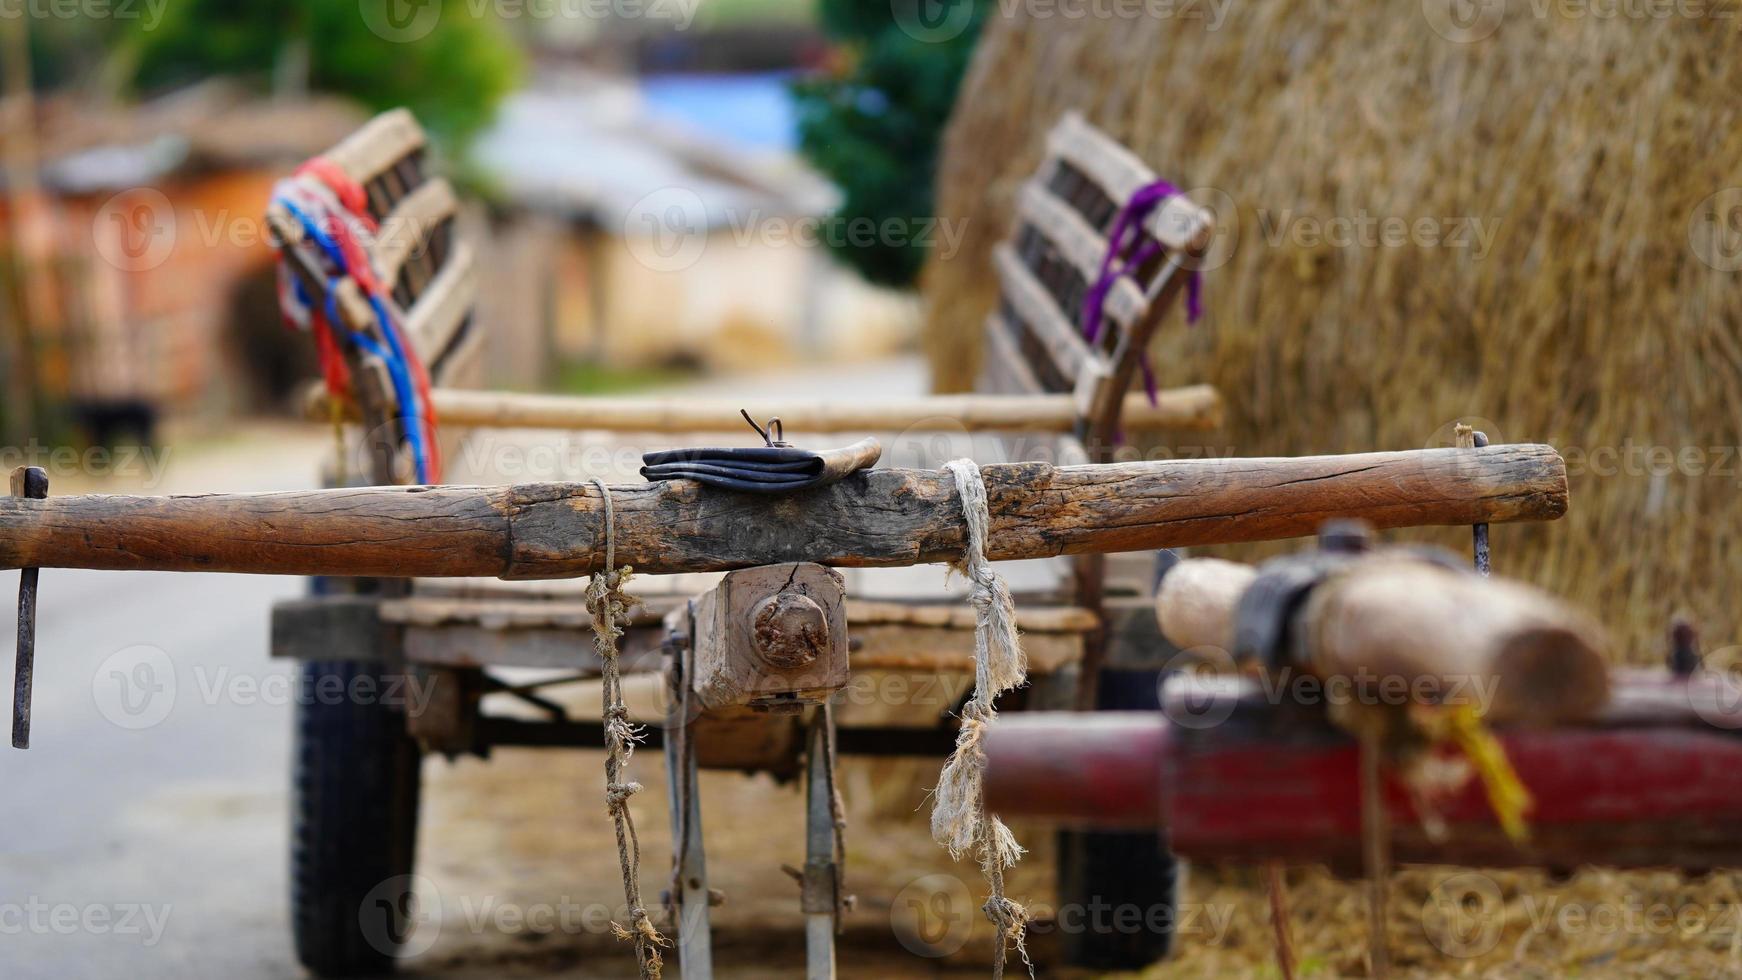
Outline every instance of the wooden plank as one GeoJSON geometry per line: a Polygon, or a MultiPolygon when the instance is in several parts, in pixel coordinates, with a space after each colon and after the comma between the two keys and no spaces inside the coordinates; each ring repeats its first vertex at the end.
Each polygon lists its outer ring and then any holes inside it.
{"type": "MultiPolygon", "coordinates": [[[[542,628],[591,629],[591,618],[583,601],[574,599],[457,599],[445,597],[412,596],[403,599],[367,600],[379,608],[378,618],[385,622],[429,627],[459,624],[502,630],[542,628]]],[[[848,599],[846,605],[848,620],[853,626],[902,625],[929,629],[974,630],[976,625],[974,610],[961,604],[913,603],[848,599]]],[[[1098,620],[1090,610],[1074,607],[1028,607],[1017,610],[1017,626],[1025,633],[1081,633],[1097,628],[1098,620]]],[[[661,622],[670,611],[683,608],[688,600],[683,597],[657,595],[645,598],[622,622],[628,625],[643,625],[661,622]]]]}
{"type": "Polygon", "coordinates": [[[282,243],[282,253],[290,258],[293,267],[312,294],[319,295],[325,286],[320,270],[314,267],[308,258],[298,247],[306,237],[302,224],[280,205],[275,202],[268,205],[266,219],[270,231],[277,242],[282,243]]]}
{"type": "MultiPolygon", "coordinates": [[[[1073,112],[1063,117],[1048,136],[1048,151],[1083,173],[1099,186],[1118,204],[1125,203],[1137,189],[1156,180],[1156,175],[1131,151],[1087,122],[1080,114],[1073,112]]],[[[1179,194],[1163,202],[1145,223],[1145,231],[1171,250],[1193,252],[1207,247],[1213,234],[1214,215],[1179,194]]]]}
{"type": "Polygon", "coordinates": [[[1008,244],[1001,244],[994,249],[994,264],[1007,297],[1061,373],[1074,384],[1087,363],[1106,360],[1099,353],[1091,349],[1075,326],[1075,318],[1065,314],[1052,296],[1027,268],[1008,244]]]}
{"type": "MultiPolygon", "coordinates": [[[[849,624],[855,629],[874,625],[919,627],[973,631],[977,625],[974,609],[960,603],[941,604],[850,600],[846,604],[849,624]]],[[[1093,611],[1077,607],[1046,607],[1024,606],[1017,609],[1016,626],[1024,633],[1082,633],[1099,629],[1099,619],[1093,611]]]]}
{"type": "MultiPolygon", "coordinates": [[[[496,630],[477,626],[447,625],[435,627],[409,626],[404,629],[405,660],[410,663],[457,668],[514,667],[571,671],[580,674],[598,674],[602,669],[589,633],[566,629],[530,629],[496,630]]],[[[636,627],[627,631],[619,643],[625,671],[658,671],[660,664],[660,649],[666,633],[662,627],[636,627]]]]}
{"type": "Polygon", "coordinates": [[[545,629],[502,631],[473,626],[446,625],[438,627],[408,627],[405,631],[406,660],[417,663],[462,668],[505,667],[563,670],[589,674],[599,673],[602,669],[587,637],[569,629],[545,629]]]}
{"type": "MultiPolygon", "coordinates": [[[[922,627],[904,624],[852,626],[854,649],[849,661],[854,671],[871,670],[928,673],[944,672],[973,674],[975,667],[975,637],[972,629],[922,627]]],[[[1032,676],[1051,674],[1080,661],[1084,650],[1083,636],[1073,632],[1036,632],[1023,635],[1022,644],[1032,676]]]]}
{"type": "MultiPolygon", "coordinates": [[[[381,601],[379,616],[385,622],[427,627],[450,625],[471,625],[490,630],[549,629],[591,630],[592,619],[584,601],[532,599],[468,599],[415,595],[410,597],[381,601]]],[[[650,625],[660,623],[667,613],[684,605],[687,600],[676,597],[650,597],[632,610],[620,621],[625,625],[650,625]]]]}
{"type": "Polygon", "coordinates": [[[456,213],[457,199],[449,182],[444,178],[437,178],[424,183],[398,204],[382,222],[373,252],[376,266],[384,282],[391,286],[398,283],[402,269],[413,254],[427,254],[436,227],[456,213]]]}
{"type": "MultiPolygon", "coordinates": [[[[1078,211],[1056,197],[1042,184],[1032,180],[1021,188],[1018,198],[1018,215],[1053,243],[1058,250],[1079,272],[1091,286],[1097,281],[1107,248],[1106,238],[1092,228],[1078,211]]],[[[1107,314],[1122,329],[1127,329],[1148,311],[1148,301],[1142,289],[1129,277],[1120,277],[1110,290],[1105,307],[1107,314]]],[[[1072,317],[1080,328],[1079,317],[1072,317]]]]}
{"type": "MultiPolygon", "coordinates": [[[[978,389],[1011,396],[1045,396],[1050,395],[1037,377],[1018,345],[1012,331],[1021,327],[1013,325],[997,310],[988,315],[984,330],[985,342],[978,389]]],[[[1074,400],[1069,402],[1071,423],[1074,427],[1077,414],[1074,400]]]]}
{"type": "Polygon", "coordinates": [[[319,597],[281,601],[273,606],[271,613],[269,650],[272,657],[308,661],[349,661],[370,662],[391,659],[397,655],[397,630],[391,627],[384,628],[379,612],[381,602],[377,596],[328,595],[319,597]]]}
{"type": "MultiPolygon", "coordinates": [[[[369,616],[384,622],[417,626],[470,625],[499,630],[546,628],[590,630],[591,618],[582,599],[549,599],[459,598],[415,595],[407,598],[382,600],[366,598],[353,604],[370,606],[369,616]]],[[[848,600],[845,607],[851,628],[881,625],[972,631],[976,625],[974,610],[962,604],[910,603],[848,600]]],[[[1091,610],[1073,607],[1024,607],[1017,611],[1017,627],[1025,633],[1082,633],[1098,628],[1098,619],[1091,610]]],[[[669,612],[687,606],[688,597],[655,595],[642,597],[642,602],[624,621],[631,626],[660,623],[669,612]]],[[[315,606],[326,600],[310,600],[315,606]]]]}
{"type": "MultiPolygon", "coordinates": [[[[603,559],[603,501],[593,485],[546,484],[517,487],[389,487],[161,497],[73,494],[40,500],[0,498],[0,568],[43,567],[399,577],[494,576],[521,579],[566,578],[592,573],[603,559]]],[[[1567,510],[1566,468],[1559,454],[1545,445],[1516,445],[1299,458],[1148,461],[1057,467],[1040,463],[984,466],[991,515],[988,558],[1011,560],[1309,536],[1332,517],[1362,518],[1380,528],[1556,519],[1567,510]]],[[[873,469],[829,486],[775,499],[713,490],[687,480],[612,487],[618,561],[646,574],[714,571],[802,560],[845,567],[898,566],[959,560],[965,538],[955,479],[944,471],[873,469]]]]}
{"type": "Polygon", "coordinates": [[[485,331],[476,319],[474,310],[470,319],[461,323],[459,336],[445,353],[439,356],[430,368],[432,383],[443,387],[432,391],[431,398],[436,404],[436,413],[443,428],[465,427],[466,423],[459,421],[450,426],[441,406],[440,394],[458,394],[464,398],[491,397],[488,393],[474,393],[464,390],[482,385],[485,375],[485,331]]]}
{"type": "MultiPolygon", "coordinates": [[[[468,578],[434,578],[413,580],[417,595],[452,599],[560,600],[584,601],[587,584],[586,579],[507,581],[494,577],[472,577],[468,578]]],[[[637,576],[634,590],[637,596],[649,601],[681,602],[714,586],[723,576],[720,572],[690,575],[637,576]]]]}
{"type": "MultiPolygon", "coordinates": [[[[1073,432],[1079,415],[1073,395],[948,395],[884,401],[851,402],[792,399],[665,399],[570,396],[468,391],[438,386],[431,396],[443,428],[515,428],[660,433],[739,433],[745,431],[738,409],[743,408],[757,418],[781,417],[788,433],[896,432],[914,430],[971,431],[1073,432]]],[[[1153,406],[1142,392],[1127,395],[1122,422],[1126,430],[1218,428],[1222,418],[1222,402],[1215,389],[1204,384],[1160,391],[1153,406]]],[[[331,418],[324,387],[315,386],[305,400],[305,415],[314,422],[331,418]]]]}
{"type": "Polygon", "coordinates": [[[425,147],[427,137],[409,109],[397,108],[377,116],[323,155],[359,184],[367,184],[391,168],[402,158],[425,147]]]}
{"type": "Polygon", "coordinates": [[[456,245],[452,257],[426,289],[406,316],[407,333],[414,349],[425,365],[433,365],[444,353],[474,307],[477,291],[477,268],[470,243],[461,242],[456,245]]]}

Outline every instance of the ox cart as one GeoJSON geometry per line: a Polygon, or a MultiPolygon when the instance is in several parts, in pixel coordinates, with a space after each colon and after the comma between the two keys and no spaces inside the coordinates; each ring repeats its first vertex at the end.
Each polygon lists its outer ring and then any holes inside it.
{"type": "MultiPolygon", "coordinates": [[[[1165,195],[1130,228],[1124,202],[1159,182],[1135,156],[1073,116],[1052,131],[1039,172],[1019,193],[1013,234],[995,255],[1001,302],[986,323],[987,359],[979,394],[886,405],[756,406],[800,432],[906,429],[936,419],[1026,442],[1012,463],[873,469],[862,446],[839,471],[787,493],[755,493],[690,478],[484,486],[432,485],[430,467],[458,432],[499,426],[686,433],[733,424],[725,407],[471,392],[487,337],[473,312],[480,260],[451,187],[431,172],[423,133],[406,112],[383,115],[295,178],[306,184],[269,211],[300,296],[325,313],[347,384],[314,400],[351,420],[366,471],[321,491],[186,497],[51,496],[39,471],[21,471],[0,510],[0,567],[23,569],[15,744],[26,744],[37,568],[148,569],[313,576],[310,596],[274,609],[272,652],[298,660],[310,687],[414,675],[434,693],[418,711],[350,699],[298,708],[292,905],[298,955],[313,972],[339,976],[391,965],[395,923],[374,930],[358,909],[374,888],[413,873],[422,755],[484,754],[499,746],[607,748],[612,816],[627,820],[626,723],[639,719],[665,752],[678,876],[669,896],[683,975],[709,976],[709,895],[696,770],[718,768],[802,778],[807,788],[807,864],[800,875],[810,977],[832,977],[841,907],[836,755],[974,759],[982,733],[991,752],[986,795],[970,791],[968,827],[990,827],[982,805],[1054,813],[1063,805],[1015,804],[1010,786],[1035,786],[1021,732],[1070,730],[1058,743],[1088,768],[1048,777],[1103,800],[1083,738],[1112,730],[1136,778],[1096,825],[1060,836],[1060,901],[1174,902],[1175,858],[1155,826],[1186,827],[1156,800],[1168,752],[1153,723],[1106,711],[1162,711],[1160,672],[1179,650],[1157,631],[1149,559],[1115,565],[1107,555],[1311,535],[1333,517],[1389,528],[1554,520],[1567,509],[1564,462],[1546,445],[1484,446],[1294,459],[1116,461],[1122,431],[1214,426],[1220,405],[1206,387],[1132,396],[1152,332],[1193,286],[1192,258],[1210,244],[1211,216],[1178,195],[1165,195]],[[864,723],[835,697],[856,673],[921,671],[961,677],[964,697],[949,713],[864,723]],[[960,565],[973,583],[975,609],[932,597],[869,601],[853,596],[875,574],[931,564],[960,565]],[[1001,707],[1072,711],[1068,723],[1040,713],[1030,725],[990,724],[992,697],[1021,678],[988,684],[989,652],[1013,626],[1023,631],[1030,678],[1001,707]],[[397,231],[365,243],[361,262],[298,202],[331,200],[360,224],[397,231]],[[996,623],[1010,599],[988,562],[1036,561],[1045,581],[1014,590],[1013,622],[996,623]],[[639,675],[669,690],[658,717],[630,719],[619,694],[639,675]],[[599,720],[575,718],[548,689],[602,683],[606,709],[599,720]],[[643,608],[623,604],[624,566],[633,567],[643,608]],[[1086,338],[1076,321],[1091,293],[1101,320],[1086,338]],[[1109,281],[1107,255],[1144,256],[1109,281]],[[507,667],[552,672],[535,683],[501,677],[507,667]],[[532,708],[534,719],[487,709],[509,699],[532,708]]],[[[1166,951],[1166,933],[1085,937],[1066,954],[1081,964],[1135,967],[1166,951]]],[[[630,923],[644,975],[657,972],[651,916],[630,923]]],[[[1683,863],[1687,850],[1641,845],[1625,863],[1683,863]]],[[[645,916],[635,865],[624,852],[630,910],[645,916]]],[[[769,432],[764,449],[788,460],[783,433],[769,432]]],[[[1305,841],[1288,856],[1312,858],[1323,841],[1305,841]]],[[[1465,822],[1486,827],[1497,817],[1470,810],[1465,822]]],[[[1731,807],[1734,784],[1711,787],[1731,807]]],[[[1285,710],[1265,703],[1239,717],[1285,710]]]]}

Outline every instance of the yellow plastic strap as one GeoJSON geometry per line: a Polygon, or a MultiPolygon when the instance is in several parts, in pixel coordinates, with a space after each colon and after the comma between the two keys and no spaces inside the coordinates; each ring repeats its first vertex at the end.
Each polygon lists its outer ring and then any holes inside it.
{"type": "Polygon", "coordinates": [[[1458,705],[1447,708],[1446,733],[1471,762],[1483,784],[1487,798],[1503,831],[1515,844],[1526,841],[1529,835],[1525,814],[1533,808],[1534,801],[1511,764],[1500,741],[1483,725],[1473,705],[1458,705]]]}

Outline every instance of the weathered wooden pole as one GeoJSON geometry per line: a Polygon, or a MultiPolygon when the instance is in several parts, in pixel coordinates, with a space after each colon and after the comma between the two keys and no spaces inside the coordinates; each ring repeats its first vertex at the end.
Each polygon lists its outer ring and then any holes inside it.
{"type": "MultiPolygon", "coordinates": [[[[1264,601],[1266,621],[1284,617],[1296,663],[1320,678],[1362,678],[1364,683],[1402,684],[1440,703],[1463,703],[1478,707],[1491,724],[1525,721],[1539,725],[1587,720],[1601,709],[1608,697],[1607,635],[1588,615],[1556,597],[1522,583],[1486,578],[1469,569],[1444,565],[1415,554],[1387,551],[1356,558],[1311,588],[1288,613],[1264,601]]],[[[1171,568],[1162,581],[1155,603],[1162,634],[1181,649],[1202,648],[1240,655],[1235,622],[1238,606],[1258,576],[1258,568],[1215,559],[1188,559],[1171,568]]]]}
{"type": "MultiPolygon", "coordinates": [[[[728,400],[556,396],[437,388],[430,395],[441,426],[452,428],[518,428],[660,433],[742,432],[741,409],[758,419],[783,418],[789,431],[818,433],[958,430],[973,431],[1072,432],[1081,414],[1073,395],[948,395],[852,403],[839,400],[770,399],[728,400]]],[[[1220,427],[1223,414],[1221,398],[1213,386],[1199,385],[1159,391],[1154,404],[1141,392],[1128,396],[1120,420],[1126,430],[1169,429],[1204,430],[1220,427]]],[[[324,389],[312,389],[304,408],[311,420],[330,420],[331,407],[324,389]]]]}
{"type": "MultiPolygon", "coordinates": [[[[599,568],[604,548],[601,492],[591,484],[545,484],[503,488],[385,487],[251,494],[145,497],[100,495],[0,500],[0,568],[45,567],[387,577],[487,577],[549,579],[582,576],[599,568]]],[[[1564,461],[1550,446],[1516,445],[1301,458],[1166,461],[1056,467],[1039,463],[985,466],[991,520],[988,558],[1004,561],[1312,535],[1327,517],[1361,518],[1379,528],[1557,519],[1568,507],[1564,461]]],[[[965,541],[954,478],[942,471],[888,469],[863,472],[830,486],[775,499],[707,489],[687,480],[613,487],[617,560],[650,574],[714,571],[806,560],[832,566],[900,566],[957,560],[965,541]]]]}

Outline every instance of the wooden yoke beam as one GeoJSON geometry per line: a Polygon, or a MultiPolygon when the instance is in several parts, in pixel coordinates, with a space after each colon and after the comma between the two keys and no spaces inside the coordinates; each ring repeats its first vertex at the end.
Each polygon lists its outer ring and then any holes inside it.
{"type": "MultiPolygon", "coordinates": [[[[603,559],[602,501],[592,484],[545,484],[503,488],[387,487],[249,494],[154,497],[88,495],[32,500],[0,497],[0,568],[43,567],[394,577],[492,576],[515,579],[553,579],[589,575],[603,559]]],[[[1511,445],[1472,450],[1444,449],[1303,458],[1158,461],[1058,467],[1036,463],[984,467],[991,517],[988,558],[1010,560],[1307,536],[1331,517],[1359,518],[1381,528],[1557,519],[1568,507],[1564,460],[1547,445],[1511,445]]],[[[648,574],[713,571],[801,561],[844,567],[897,566],[954,561],[964,546],[963,521],[953,477],[942,471],[886,469],[861,472],[836,485],[772,499],[707,489],[689,480],[613,487],[618,560],[648,574]]]]}

